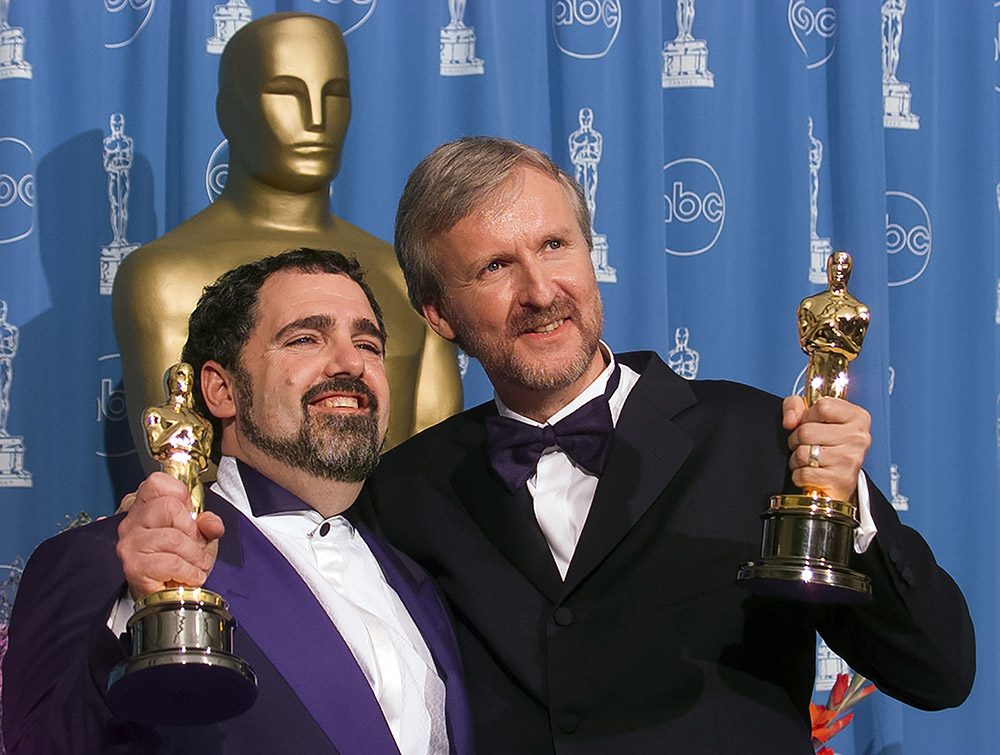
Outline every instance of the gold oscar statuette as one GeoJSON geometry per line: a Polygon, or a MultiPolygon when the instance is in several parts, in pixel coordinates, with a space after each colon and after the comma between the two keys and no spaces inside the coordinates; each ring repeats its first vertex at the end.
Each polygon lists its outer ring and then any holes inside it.
{"type": "MultiPolygon", "coordinates": [[[[198,725],[227,720],[249,709],[257,695],[256,677],[247,663],[233,654],[233,634],[236,624],[223,597],[207,589],[170,583],[163,589],[138,599],[127,625],[131,648],[130,657],[114,668],[109,678],[108,703],[122,717],[153,724],[198,725]]],[[[168,399],[163,404],[146,409],[142,420],[149,452],[166,473],[185,483],[191,493],[191,516],[195,519],[203,509],[204,493],[199,475],[208,467],[212,438],[212,425],[195,411],[192,398],[194,370],[186,363],[176,363],[167,370],[164,380],[168,399]]]]}
{"type": "MultiPolygon", "coordinates": [[[[782,494],[771,497],[769,510],[762,514],[764,525],[760,560],[745,563],[737,576],[756,592],[817,603],[864,603],[871,599],[870,578],[848,566],[853,547],[855,530],[859,525],[856,508],[852,503],[831,498],[822,489],[806,487],[800,494],[782,494]]],[[[852,265],[850,254],[837,250],[828,257],[828,290],[801,300],[798,310],[799,340],[808,360],[804,386],[804,397],[807,407],[826,397],[846,398],[848,383],[848,363],[858,357],[870,320],[869,308],[846,291],[852,265]]]]}

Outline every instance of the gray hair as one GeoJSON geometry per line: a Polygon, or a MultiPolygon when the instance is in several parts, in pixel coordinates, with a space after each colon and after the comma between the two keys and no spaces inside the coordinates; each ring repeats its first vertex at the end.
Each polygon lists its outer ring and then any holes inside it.
{"type": "Polygon", "coordinates": [[[424,303],[440,301],[442,290],[440,277],[429,252],[429,243],[434,237],[449,230],[466,217],[482,202],[499,192],[518,169],[531,168],[551,177],[561,184],[569,198],[588,248],[592,248],[591,220],[583,192],[574,179],[542,152],[532,147],[510,140],[476,135],[440,145],[418,164],[409,177],[398,206],[395,226],[394,249],[405,279],[411,304],[420,313],[424,303]]]}

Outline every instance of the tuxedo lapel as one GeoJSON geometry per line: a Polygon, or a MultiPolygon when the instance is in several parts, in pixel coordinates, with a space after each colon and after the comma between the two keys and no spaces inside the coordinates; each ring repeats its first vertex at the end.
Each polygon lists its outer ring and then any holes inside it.
{"type": "Polygon", "coordinates": [[[689,386],[654,355],[648,352],[616,358],[641,373],[641,377],[630,393],[617,423],[609,457],[596,491],[593,503],[566,576],[563,595],[572,590],[609,554],[663,491],[686,459],[692,448],[691,439],[670,420],[679,412],[695,402],[694,395],[689,386]]]}
{"type": "Polygon", "coordinates": [[[205,585],[226,599],[238,623],[237,632],[246,632],[292,689],[339,752],[361,752],[397,753],[398,749],[371,688],[347,645],[307,586],[288,562],[250,521],[214,493],[206,495],[208,507],[223,518],[226,532],[221,541],[217,561],[205,585]]]}
{"type": "Polygon", "coordinates": [[[523,574],[525,578],[550,600],[554,601],[562,589],[562,580],[545,539],[535,517],[531,498],[525,485],[511,494],[490,470],[485,452],[485,434],[479,415],[475,425],[470,426],[462,439],[467,451],[465,456],[456,468],[453,480],[455,491],[469,513],[500,553],[523,574]]]}

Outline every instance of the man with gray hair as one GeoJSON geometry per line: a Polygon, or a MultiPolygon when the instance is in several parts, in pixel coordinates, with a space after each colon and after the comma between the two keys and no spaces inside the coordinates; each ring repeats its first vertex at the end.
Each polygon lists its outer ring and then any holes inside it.
{"type": "Polygon", "coordinates": [[[891,506],[860,470],[870,441],[868,412],[838,398],[807,406],[798,396],[781,399],[733,382],[682,380],[652,352],[617,354],[601,341],[603,312],[591,259],[591,225],[584,195],[575,181],[538,150],[511,141],[477,136],[442,145],[416,167],[406,185],[397,213],[395,247],[412,303],[436,332],[479,359],[495,390],[494,399],[434,426],[388,453],[367,486],[389,538],[436,576],[455,613],[480,752],[745,751],[811,752],[809,707],[818,630],[835,652],[889,693],[912,705],[929,709],[957,705],[968,695],[974,673],[974,639],[964,598],[917,533],[901,524],[891,506]],[[874,599],[869,605],[819,607],[751,594],[735,584],[737,566],[758,556],[761,514],[772,494],[808,485],[821,487],[836,499],[857,501],[862,514],[850,567],[871,577],[874,599]]]}

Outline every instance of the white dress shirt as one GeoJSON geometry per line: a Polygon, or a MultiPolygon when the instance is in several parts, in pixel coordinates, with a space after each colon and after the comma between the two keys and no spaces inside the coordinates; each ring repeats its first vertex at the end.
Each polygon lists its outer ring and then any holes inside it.
{"type": "MultiPolygon", "coordinates": [[[[540,458],[534,475],[527,480],[528,491],[532,497],[535,515],[561,576],[565,578],[593,501],[599,479],[578,466],[557,445],[546,448],[540,458]]],[[[534,426],[553,425],[587,402],[603,394],[616,362],[609,348],[601,341],[601,348],[609,363],[599,376],[573,400],[549,418],[548,423],[539,423],[508,408],[496,393],[494,399],[499,414],[534,426]]],[[[859,472],[858,482],[859,526],[855,533],[855,551],[864,553],[877,532],[870,511],[870,501],[864,472],[859,472]]],[[[641,376],[622,363],[620,383],[609,399],[612,421],[615,427],[628,396],[641,376]]]]}

